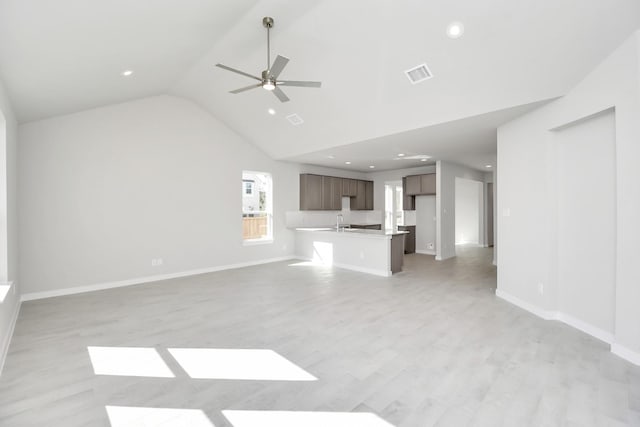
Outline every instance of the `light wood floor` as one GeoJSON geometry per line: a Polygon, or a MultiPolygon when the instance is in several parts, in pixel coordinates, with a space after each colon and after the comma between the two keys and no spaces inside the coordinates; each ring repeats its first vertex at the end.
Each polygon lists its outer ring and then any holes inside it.
{"type": "Polygon", "coordinates": [[[605,344],[563,324],[540,319],[495,297],[496,270],[491,264],[491,249],[463,248],[458,258],[437,263],[430,255],[407,255],[405,271],[388,279],[344,270],[285,262],[116,289],[23,303],[0,384],[0,426],[109,426],[105,405],[202,409],[216,427],[231,425],[221,413],[224,409],[308,411],[372,412],[394,426],[605,426],[640,425],[640,369],[612,355],[605,344]],[[166,350],[171,347],[273,350],[319,379],[307,382],[191,379],[166,350]],[[95,375],[88,353],[87,346],[154,347],[177,378],[153,378],[95,375]]]}

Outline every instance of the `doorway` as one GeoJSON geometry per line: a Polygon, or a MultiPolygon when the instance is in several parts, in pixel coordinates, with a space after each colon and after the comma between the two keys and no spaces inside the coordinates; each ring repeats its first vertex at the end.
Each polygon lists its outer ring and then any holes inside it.
{"type": "Polygon", "coordinates": [[[479,181],[455,177],[455,245],[484,246],[484,198],[483,183],[479,181]]]}

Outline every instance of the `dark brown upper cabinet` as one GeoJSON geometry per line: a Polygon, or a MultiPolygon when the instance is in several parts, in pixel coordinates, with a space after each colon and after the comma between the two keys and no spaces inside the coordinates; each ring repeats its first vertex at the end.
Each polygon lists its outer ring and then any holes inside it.
{"type": "Polygon", "coordinates": [[[436,195],[436,174],[432,172],[432,174],[414,175],[406,177],[406,195],[410,196],[419,195],[436,195]]]}
{"type": "Polygon", "coordinates": [[[415,197],[408,194],[407,193],[407,177],[403,177],[402,179],[403,185],[403,198],[402,209],[406,211],[411,211],[415,210],[415,197]]]}
{"type": "Polygon", "coordinates": [[[354,179],[308,174],[300,174],[300,210],[342,210],[342,197],[347,196],[351,198],[351,210],[372,210],[374,205],[373,200],[373,182],[354,179]]]}
{"type": "Polygon", "coordinates": [[[323,202],[323,196],[322,192],[323,182],[322,176],[310,174],[300,174],[300,210],[322,210],[323,202]]]}
{"type": "Polygon", "coordinates": [[[326,176],[322,176],[322,210],[342,210],[342,180],[341,178],[326,176]]]}
{"type": "Polygon", "coordinates": [[[357,195],[357,184],[358,180],[354,179],[344,178],[342,178],[342,196],[352,197],[356,197],[357,195]]]}

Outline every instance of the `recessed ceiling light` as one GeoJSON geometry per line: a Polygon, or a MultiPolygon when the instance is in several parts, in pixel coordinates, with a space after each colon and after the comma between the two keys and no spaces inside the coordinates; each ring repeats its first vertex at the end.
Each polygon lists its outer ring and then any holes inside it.
{"type": "Polygon", "coordinates": [[[370,165],[369,167],[370,169],[374,169],[376,167],[374,165],[370,165]]]}
{"type": "Polygon", "coordinates": [[[423,158],[419,160],[422,162],[425,162],[429,160],[427,158],[423,158]]]}
{"type": "Polygon", "coordinates": [[[447,31],[446,29],[447,36],[453,39],[455,39],[461,37],[464,33],[464,27],[462,23],[458,22],[451,22],[447,27],[447,31]]]}
{"type": "Polygon", "coordinates": [[[133,73],[133,71],[131,70],[126,70],[122,72],[121,75],[127,77],[132,75],[133,73]]]}
{"type": "Polygon", "coordinates": [[[487,168],[491,168],[493,166],[489,164],[488,164],[484,166],[487,168]]]}
{"type": "Polygon", "coordinates": [[[272,108],[270,108],[267,110],[270,115],[275,115],[276,113],[276,111],[272,108]]]}
{"type": "Polygon", "coordinates": [[[345,164],[349,165],[352,163],[350,161],[346,161],[345,164]]]}
{"type": "Polygon", "coordinates": [[[330,159],[335,159],[335,156],[333,155],[328,155],[327,158],[330,159]]]}
{"type": "Polygon", "coordinates": [[[406,155],[404,153],[400,153],[396,156],[400,157],[404,157],[406,155]]]}

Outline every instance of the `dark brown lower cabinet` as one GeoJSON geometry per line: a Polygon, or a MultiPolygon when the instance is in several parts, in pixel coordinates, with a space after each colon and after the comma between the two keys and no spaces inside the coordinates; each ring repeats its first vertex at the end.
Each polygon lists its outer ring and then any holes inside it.
{"type": "Polygon", "coordinates": [[[367,225],[359,224],[352,224],[351,223],[350,228],[355,229],[362,229],[377,230],[381,230],[383,225],[379,224],[365,224],[367,225]]]}
{"type": "Polygon", "coordinates": [[[405,238],[404,243],[405,241],[404,252],[407,254],[411,253],[415,253],[416,245],[416,225],[411,225],[409,226],[398,226],[398,231],[408,231],[410,234],[405,234],[405,238]]]}

